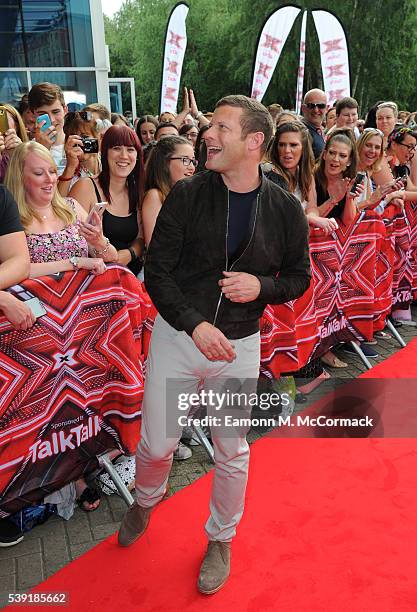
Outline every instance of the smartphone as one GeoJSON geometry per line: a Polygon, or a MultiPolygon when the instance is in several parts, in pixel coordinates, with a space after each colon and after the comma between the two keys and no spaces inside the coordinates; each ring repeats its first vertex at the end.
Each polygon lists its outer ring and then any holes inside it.
{"type": "Polygon", "coordinates": [[[364,182],[366,175],[366,173],[364,172],[358,172],[355,177],[355,178],[354,182],[350,191],[351,194],[355,194],[356,192],[356,188],[364,182]]]}
{"type": "Polygon", "coordinates": [[[8,118],[7,116],[7,112],[4,106],[0,106],[0,133],[3,134],[9,129],[8,118]]]}
{"type": "Polygon", "coordinates": [[[44,132],[52,125],[51,122],[50,118],[48,114],[43,114],[37,117],[36,118],[36,122],[38,125],[42,122],[45,121],[45,122],[40,128],[41,131],[44,132]]]}
{"type": "Polygon", "coordinates": [[[107,204],[107,202],[98,202],[93,205],[89,212],[87,217],[85,221],[86,223],[90,223],[94,213],[95,211],[101,218],[103,214],[107,204]]]}
{"type": "Polygon", "coordinates": [[[26,306],[28,306],[31,310],[35,316],[37,318],[47,314],[47,312],[44,306],[41,301],[37,298],[35,297],[24,302],[26,306]]]}

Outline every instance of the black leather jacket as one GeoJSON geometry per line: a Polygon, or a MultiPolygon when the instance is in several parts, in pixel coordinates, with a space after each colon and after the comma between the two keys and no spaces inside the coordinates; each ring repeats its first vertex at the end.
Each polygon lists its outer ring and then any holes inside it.
{"type": "Polygon", "coordinates": [[[145,267],[145,285],[159,313],[175,329],[184,330],[190,335],[199,323],[207,321],[215,325],[230,339],[245,337],[259,330],[259,320],[266,305],[283,303],[301,296],[309,285],[310,269],[308,246],[308,223],[299,201],[293,196],[263,177],[259,194],[253,206],[248,238],[230,267],[227,255],[227,244],[229,193],[219,173],[204,171],[176,184],[165,201],[159,214],[147,255],[145,267]],[[224,277],[222,272],[230,269],[256,275],[262,286],[257,300],[246,303],[233,303],[222,295],[218,281],[224,277]]]}

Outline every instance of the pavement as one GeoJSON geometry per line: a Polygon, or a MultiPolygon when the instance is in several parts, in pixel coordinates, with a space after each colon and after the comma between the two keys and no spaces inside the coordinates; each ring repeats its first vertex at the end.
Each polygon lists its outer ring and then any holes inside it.
{"type": "MultiPolygon", "coordinates": [[[[119,528],[120,522],[126,510],[126,504],[117,494],[109,496],[104,495],[99,507],[95,512],[85,513],[77,507],[72,518],[66,521],[58,517],[51,518],[43,525],[37,527],[25,535],[24,540],[18,545],[7,548],[0,548],[0,607],[4,606],[9,592],[16,592],[26,591],[35,586],[115,532],[119,528]]],[[[193,457],[187,461],[174,462],[170,477],[171,495],[205,474],[213,468],[203,448],[198,446],[192,447],[193,457]]],[[[355,378],[366,369],[357,357],[336,351],[340,359],[348,362],[348,368],[330,371],[340,379],[355,378]]],[[[370,361],[374,364],[385,359],[401,348],[395,340],[378,340],[379,357],[370,361]]],[[[403,326],[399,331],[406,343],[417,336],[417,327],[403,326]]],[[[266,432],[252,429],[248,436],[251,444],[266,432]]],[[[309,398],[309,402],[300,407],[304,409],[321,395],[320,386],[309,398]]],[[[417,322],[417,308],[413,308],[413,320],[417,322]]]]}

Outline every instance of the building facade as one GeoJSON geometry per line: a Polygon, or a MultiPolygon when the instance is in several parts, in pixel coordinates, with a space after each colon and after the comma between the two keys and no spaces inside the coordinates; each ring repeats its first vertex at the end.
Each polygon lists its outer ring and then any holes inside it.
{"type": "Polygon", "coordinates": [[[66,101],[83,105],[97,101],[110,106],[108,80],[109,64],[107,48],[105,44],[103,14],[100,0],[6,0],[1,3],[0,24],[0,102],[16,105],[24,94],[36,83],[47,81],[58,84],[64,92],[66,101]]]}

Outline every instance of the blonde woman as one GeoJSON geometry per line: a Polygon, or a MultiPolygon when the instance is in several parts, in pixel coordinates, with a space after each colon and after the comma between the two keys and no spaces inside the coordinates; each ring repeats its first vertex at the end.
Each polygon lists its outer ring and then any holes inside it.
{"type": "Polygon", "coordinates": [[[30,277],[36,277],[49,274],[80,269],[89,270],[95,274],[100,274],[106,270],[104,261],[117,261],[117,253],[115,249],[103,235],[100,216],[94,211],[87,224],[87,214],[75,199],[62,198],[57,189],[58,174],[56,165],[50,153],[44,146],[33,141],[20,144],[16,149],[10,161],[5,183],[15,199],[18,206],[20,218],[25,231],[31,260],[30,277]],[[89,252],[95,256],[89,258],[89,252]]]}
{"type": "MultiPolygon", "coordinates": [[[[392,179],[383,185],[378,185],[375,189],[373,183],[373,177],[380,172],[381,167],[384,162],[383,132],[376,128],[366,128],[357,142],[357,150],[359,159],[358,170],[365,173],[364,191],[357,199],[356,207],[360,210],[365,208],[370,209],[376,209],[377,212],[382,212],[383,208],[385,206],[400,195],[393,184],[392,179]],[[383,206],[379,206],[382,200],[385,202],[383,206]]],[[[398,190],[400,186],[398,183],[398,190]]]]}
{"type": "MultiPolygon", "coordinates": [[[[25,231],[30,257],[30,277],[33,278],[54,273],[82,269],[86,269],[97,275],[107,270],[104,261],[116,261],[118,252],[103,236],[100,216],[94,211],[90,223],[86,222],[87,213],[74,199],[62,198],[57,189],[58,174],[56,165],[50,153],[44,146],[33,141],[20,144],[12,156],[6,176],[6,184],[17,203],[21,222],[25,231]],[[96,257],[89,257],[89,251],[94,252],[96,257]]],[[[84,480],[80,479],[75,484],[77,495],[77,502],[81,509],[87,512],[95,510],[100,502],[100,494],[97,489],[87,486],[84,480]]]]}

